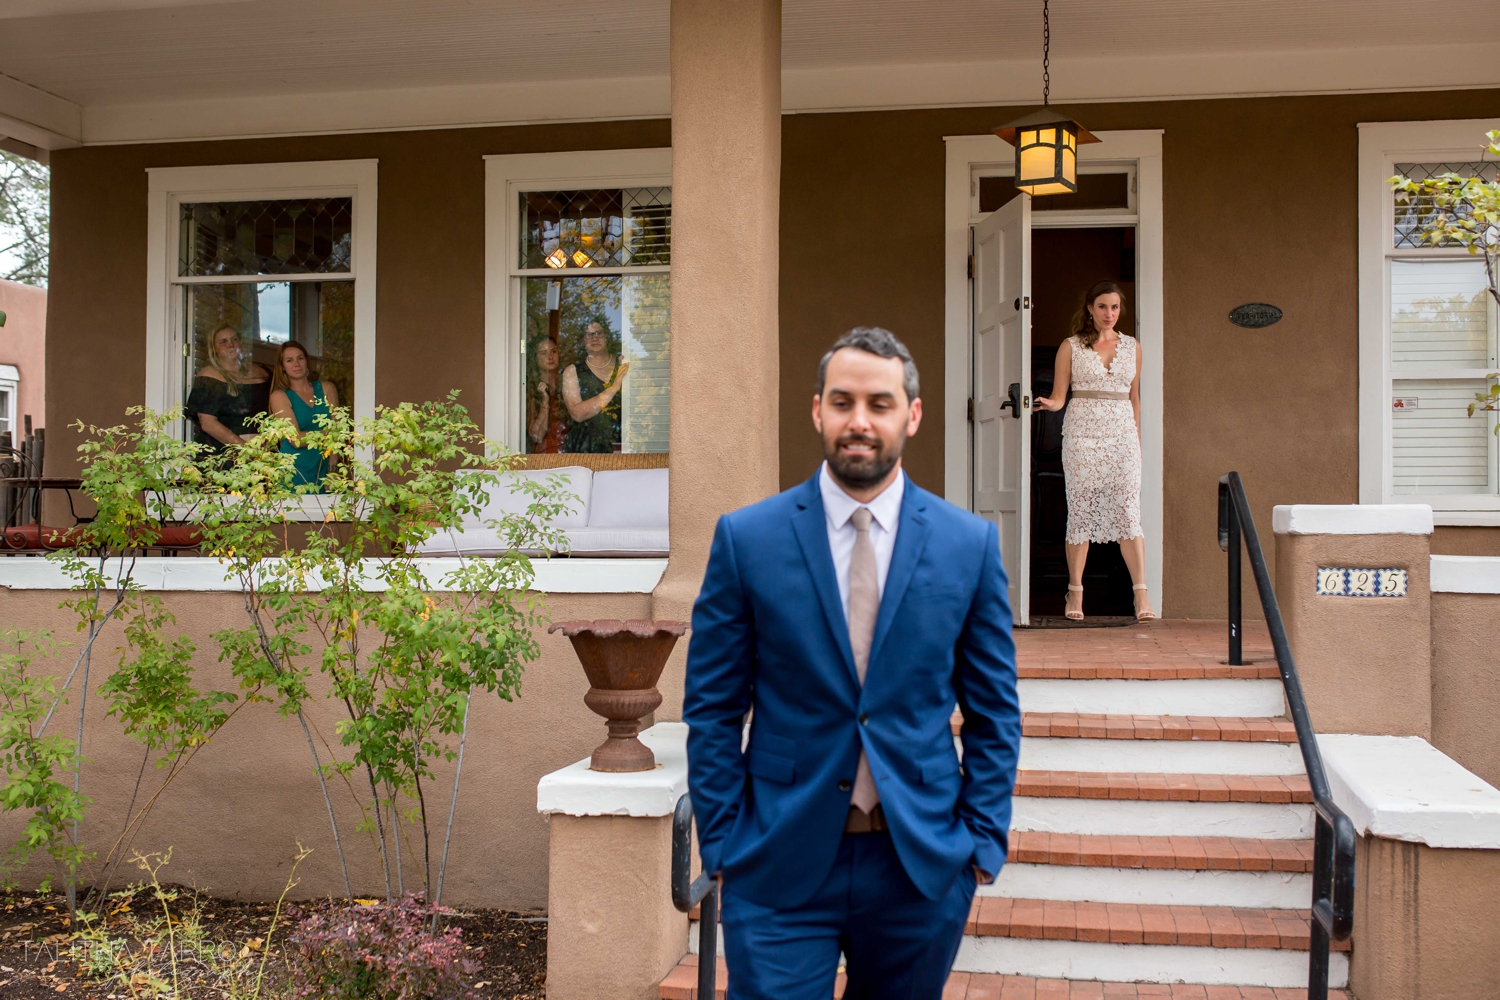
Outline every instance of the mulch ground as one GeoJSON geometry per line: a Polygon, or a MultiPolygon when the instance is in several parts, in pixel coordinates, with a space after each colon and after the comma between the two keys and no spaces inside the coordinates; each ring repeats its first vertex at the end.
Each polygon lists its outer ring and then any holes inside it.
{"type": "MultiPolygon", "coordinates": [[[[82,977],[73,959],[66,904],[61,896],[0,891],[0,996],[7,1000],[133,1000],[131,990],[118,980],[104,983],[82,977]]],[[[476,995],[486,1000],[541,1000],[545,997],[546,921],[501,910],[462,911],[452,922],[463,929],[465,943],[482,951],[480,971],[469,981],[476,995]]],[[[199,897],[200,913],[212,939],[236,950],[255,939],[264,937],[274,911],[273,905],[199,897]]],[[[183,984],[181,1000],[222,1000],[224,992],[208,983],[183,984]]],[[[285,967],[276,948],[267,964],[267,978],[273,983],[280,980],[285,967]]],[[[277,1000],[279,991],[262,990],[262,1000],[277,1000]]],[[[284,922],[276,933],[277,940],[291,927],[284,922]]]]}

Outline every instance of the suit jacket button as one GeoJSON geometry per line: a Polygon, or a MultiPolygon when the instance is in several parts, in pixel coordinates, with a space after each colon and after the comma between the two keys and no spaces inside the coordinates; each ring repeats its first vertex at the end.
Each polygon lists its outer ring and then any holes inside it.
{"type": "Polygon", "coordinates": [[[845,792],[849,791],[853,788],[851,782],[847,780],[841,780],[838,785],[839,790],[845,792]]]}
{"type": "Polygon", "coordinates": [[[861,725],[866,725],[869,720],[868,714],[860,714],[859,721],[861,725]]]}

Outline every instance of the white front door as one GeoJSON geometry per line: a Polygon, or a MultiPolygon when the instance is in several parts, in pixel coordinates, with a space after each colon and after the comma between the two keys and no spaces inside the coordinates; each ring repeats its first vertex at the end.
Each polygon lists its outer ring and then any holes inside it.
{"type": "Polygon", "coordinates": [[[974,226],[972,285],[973,307],[973,510],[998,525],[1003,564],[1009,579],[1009,595],[1016,622],[1028,623],[1029,593],[1031,310],[1031,198],[1022,193],[974,226]]]}

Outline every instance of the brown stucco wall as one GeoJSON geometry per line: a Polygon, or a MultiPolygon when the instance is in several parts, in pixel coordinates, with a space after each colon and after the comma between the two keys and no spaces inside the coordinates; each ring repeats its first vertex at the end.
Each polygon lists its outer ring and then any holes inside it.
{"type": "Polygon", "coordinates": [[[1432,537],[1432,553],[1448,555],[1500,556],[1500,527],[1472,526],[1439,526],[1435,527],[1432,537]]]}
{"type": "Polygon", "coordinates": [[[20,379],[17,404],[17,433],[24,432],[24,416],[32,415],[34,427],[45,427],[45,344],[48,295],[46,289],[7,280],[0,280],[0,311],[6,314],[6,324],[0,331],[0,363],[14,365],[19,369],[20,379]]]}
{"type": "MultiPolygon", "coordinates": [[[[168,878],[231,898],[273,898],[280,892],[299,842],[316,851],[300,869],[296,897],[343,893],[326,811],[298,720],[281,718],[271,705],[245,706],[163,794],[132,846],[141,851],[174,851],[168,878]]],[[[548,824],[536,811],[536,786],[542,775],[587,757],[605,736],[605,723],[582,704],[588,683],[565,637],[543,634],[541,658],[526,668],[516,701],[481,696],[473,706],[443,901],[543,912],[548,904],[548,824]]],[[[142,748],[126,739],[96,690],[116,660],[120,626],[114,625],[100,638],[93,660],[84,748],[83,793],[93,799],[80,831],[84,846],[103,855],[119,833],[142,760],[142,748]]],[[[247,620],[239,595],[173,592],[160,595],[182,631],[196,642],[195,683],[201,688],[236,689],[218,659],[211,633],[247,620]]],[[[72,616],[56,607],[68,594],[56,591],[16,591],[0,588],[0,621],[30,629],[51,629],[59,640],[75,642],[51,660],[52,669],[65,675],[78,651],[72,616]]],[[[377,850],[369,837],[353,832],[358,818],[351,790],[334,780],[330,786],[356,894],[383,893],[377,850]]],[[[553,619],[649,617],[650,595],[553,595],[546,603],[553,619]]],[[[315,681],[307,717],[330,746],[339,746],[334,726],[341,714],[315,681]]],[[[438,852],[453,770],[441,764],[426,794],[438,852]]],[[[21,825],[14,813],[0,820],[0,844],[15,840],[21,825]]],[[[76,701],[63,709],[63,728],[70,732],[76,724],[76,701]]],[[[147,768],[142,798],[156,789],[159,773],[147,768]]],[[[32,882],[43,870],[34,864],[28,873],[32,882]]]]}
{"type": "Polygon", "coordinates": [[[1433,593],[1432,598],[1432,744],[1492,785],[1500,786],[1500,742],[1495,739],[1496,720],[1500,720],[1500,665],[1495,652],[1500,643],[1500,595],[1480,594],[1433,593]]]}
{"type": "MultiPolygon", "coordinates": [[[[1277,503],[1357,503],[1357,124],[1361,122],[1485,117],[1500,114],[1500,90],[1086,105],[1069,108],[1092,130],[1163,129],[1165,352],[1164,608],[1171,617],[1222,617],[1225,612],[1224,558],[1216,546],[1215,482],[1230,468],[1241,471],[1268,549],[1270,510],[1277,503]],[[1226,320],[1229,309],[1248,301],[1270,301],[1285,310],[1283,322],[1262,331],[1240,330],[1226,320]]],[[[821,458],[806,415],[817,359],[836,334],[857,323],[888,325],[909,343],[922,372],[924,396],[933,404],[943,395],[943,219],[945,135],[983,134],[1023,112],[1016,107],[792,115],[784,118],[781,259],[782,485],[808,476],[821,458]]],[[[929,405],[920,436],[909,449],[908,467],[921,486],[943,491],[943,407],[929,405]]],[[[1260,614],[1250,585],[1246,614],[1260,614]]]]}
{"type": "Polygon", "coordinates": [[[48,351],[55,361],[49,374],[49,471],[71,465],[77,438],[64,427],[76,420],[108,426],[121,421],[125,407],[143,401],[145,366],[147,168],[234,163],[373,158],[379,159],[379,266],[376,401],[382,404],[440,398],[454,388],[477,421],[483,413],[484,154],[669,146],[671,125],[665,121],[626,122],[301,137],[257,140],[81,148],[57,151],[52,158],[52,307],[48,320],[48,351]]]}
{"type": "Polygon", "coordinates": [[[1500,993],[1500,895],[1493,890],[1500,881],[1500,850],[1435,849],[1419,844],[1363,837],[1357,841],[1353,954],[1351,958],[1350,987],[1359,1000],[1476,1000],[1500,993]]]}

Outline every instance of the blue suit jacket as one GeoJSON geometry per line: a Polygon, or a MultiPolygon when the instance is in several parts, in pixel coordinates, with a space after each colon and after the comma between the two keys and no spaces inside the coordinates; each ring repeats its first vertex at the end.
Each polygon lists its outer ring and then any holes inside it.
{"type": "Polygon", "coordinates": [[[799,486],[719,519],[692,625],[684,700],[690,785],[705,870],[720,870],[744,898],[774,908],[794,908],[809,899],[828,876],[841,840],[861,747],[866,753],[898,855],[912,881],[928,898],[938,898],[970,864],[998,875],[1005,858],[1021,730],[1007,585],[995,526],[907,482],[864,686],[858,681],[835,575],[817,476],[799,486]],[[949,723],[956,702],[964,711],[962,768],[949,723]],[[741,752],[744,718],[754,708],[748,750],[741,752]]]}

